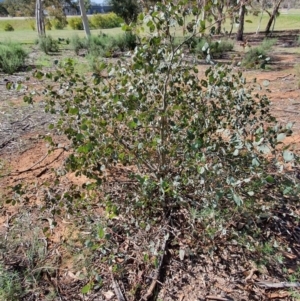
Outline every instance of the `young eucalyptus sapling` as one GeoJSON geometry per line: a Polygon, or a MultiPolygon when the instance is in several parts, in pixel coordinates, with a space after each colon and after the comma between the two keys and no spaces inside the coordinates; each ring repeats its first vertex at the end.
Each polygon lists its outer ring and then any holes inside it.
{"type": "Polygon", "coordinates": [[[140,14],[138,18],[140,25],[136,28],[125,26],[126,30],[142,31],[141,44],[136,47],[130,59],[121,59],[109,64],[103,62],[102,71],[94,75],[92,85],[88,78],[75,74],[72,60],[68,60],[54,73],[35,73],[39,77],[46,77],[55,83],[47,85],[46,100],[50,111],[60,113],[60,121],[54,126],[67,136],[72,144],[72,153],[67,160],[65,168],[94,181],[89,187],[95,189],[102,189],[111,199],[111,191],[105,191],[102,184],[110,179],[105,176],[116,166],[130,166],[130,179],[136,183],[135,189],[118,206],[136,206],[146,208],[153,206],[169,212],[171,208],[179,208],[183,206],[195,206],[201,208],[231,201],[240,206],[245,199],[255,201],[255,195],[261,191],[252,191],[252,182],[258,179],[267,182],[270,167],[275,168],[279,174],[283,171],[285,163],[294,164],[294,156],[287,148],[282,152],[277,146],[286,136],[291,134],[290,125],[286,127],[278,125],[270,113],[269,99],[265,96],[258,94],[257,86],[250,87],[239,70],[227,65],[208,66],[204,76],[199,76],[195,60],[185,52],[185,46],[194,38],[205,32],[205,22],[201,21],[201,7],[186,8],[185,1],[175,4],[169,0],[150,8],[148,12],[140,14]],[[175,43],[175,34],[177,26],[183,26],[187,15],[193,16],[183,40],[179,45],[175,43]]]}

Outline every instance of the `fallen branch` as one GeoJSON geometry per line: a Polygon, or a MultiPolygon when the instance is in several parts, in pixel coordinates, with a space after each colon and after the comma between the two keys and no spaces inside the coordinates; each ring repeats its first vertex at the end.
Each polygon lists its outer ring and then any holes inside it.
{"type": "Polygon", "coordinates": [[[206,299],[210,300],[223,301],[230,301],[230,299],[216,296],[208,295],[210,296],[206,296],[206,299]]]}
{"type": "Polygon", "coordinates": [[[144,295],[140,300],[141,301],[148,301],[151,297],[158,281],[158,280],[163,263],[167,244],[167,239],[165,238],[161,249],[162,253],[159,264],[156,270],[152,279],[151,285],[149,287],[147,291],[144,295]]]}
{"type": "Polygon", "coordinates": [[[260,281],[255,283],[256,285],[262,288],[268,289],[279,288],[296,288],[300,287],[300,282],[277,282],[279,283],[273,282],[264,281],[260,281]]]}
{"type": "Polygon", "coordinates": [[[125,297],[123,295],[119,285],[115,280],[112,272],[111,275],[113,286],[113,288],[117,297],[118,301],[126,301],[125,297]]]}
{"type": "Polygon", "coordinates": [[[4,142],[0,145],[0,149],[2,149],[3,148],[11,142],[15,140],[14,136],[13,138],[11,138],[4,142]]]}
{"type": "MultiPolygon", "coordinates": [[[[21,171],[13,172],[8,173],[3,175],[0,175],[0,179],[1,178],[12,175],[18,175],[29,171],[33,171],[35,166],[36,166],[46,159],[48,157],[49,153],[48,153],[37,162],[33,165],[27,169],[21,171]]],[[[65,149],[64,147],[63,150],[57,157],[56,157],[50,162],[46,165],[49,165],[55,161],[64,153],[65,149]]],[[[41,168],[43,167],[38,167],[41,168]]],[[[58,147],[57,149],[59,149],[58,147]]]]}
{"type": "Polygon", "coordinates": [[[274,108],[274,110],[279,111],[287,112],[288,113],[299,114],[299,112],[295,111],[288,110],[282,109],[274,108]]]}

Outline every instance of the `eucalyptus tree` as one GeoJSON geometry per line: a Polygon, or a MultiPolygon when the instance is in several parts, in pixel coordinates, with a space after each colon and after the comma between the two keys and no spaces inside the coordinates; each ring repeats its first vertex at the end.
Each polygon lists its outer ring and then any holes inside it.
{"type": "Polygon", "coordinates": [[[272,3],[273,5],[271,14],[268,10],[266,10],[267,14],[268,12],[269,18],[265,31],[266,34],[269,34],[272,26],[273,24],[273,30],[274,28],[277,16],[279,15],[279,10],[281,3],[282,5],[283,0],[273,0],[272,3]]]}
{"type": "Polygon", "coordinates": [[[7,10],[3,4],[1,2],[0,5],[0,16],[7,16],[9,14],[7,10]]]}
{"type": "Polygon", "coordinates": [[[45,36],[45,26],[44,13],[43,4],[42,0],[36,0],[36,7],[35,11],[36,19],[36,26],[38,33],[39,37],[41,37],[45,36]]]}
{"type": "Polygon", "coordinates": [[[145,1],[140,2],[137,0],[122,0],[124,1],[116,0],[109,0],[108,4],[109,3],[112,7],[112,10],[119,16],[123,19],[126,24],[129,24],[136,21],[137,19],[138,14],[141,12],[143,4],[149,4],[145,1]]]}
{"type": "Polygon", "coordinates": [[[240,2],[239,0],[240,6],[239,5],[238,20],[238,28],[236,36],[236,40],[239,41],[243,41],[244,29],[245,18],[246,10],[246,6],[249,1],[247,0],[241,0],[240,2]]]}
{"type": "Polygon", "coordinates": [[[89,26],[86,11],[84,0],[79,0],[79,4],[80,8],[82,21],[86,36],[89,37],[91,35],[89,26]]]}
{"type": "Polygon", "coordinates": [[[6,9],[8,12],[10,16],[34,16],[35,14],[36,1],[34,0],[4,0],[3,5],[6,9]]]}

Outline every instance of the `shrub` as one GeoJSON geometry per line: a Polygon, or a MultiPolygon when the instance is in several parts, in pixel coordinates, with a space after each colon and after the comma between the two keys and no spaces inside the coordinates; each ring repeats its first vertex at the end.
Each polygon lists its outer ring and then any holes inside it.
{"type": "Polygon", "coordinates": [[[232,40],[228,39],[223,39],[216,41],[211,40],[206,38],[201,38],[197,41],[189,41],[189,44],[191,48],[195,53],[199,54],[202,58],[206,57],[207,53],[207,49],[209,49],[209,54],[210,54],[212,58],[221,58],[224,53],[228,52],[233,50],[234,44],[232,40]]]}
{"type": "Polygon", "coordinates": [[[6,25],[5,23],[4,30],[5,31],[14,31],[14,29],[12,25],[8,23],[6,25]]]}
{"type": "Polygon", "coordinates": [[[87,49],[87,40],[85,38],[81,38],[77,35],[73,35],[70,40],[70,45],[71,47],[77,55],[79,54],[80,50],[87,49]]]}
{"type": "MultiPolygon", "coordinates": [[[[95,86],[90,87],[91,80],[83,76],[74,77],[74,68],[72,60],[68,60],[60,70],[54,74],[55,81],[52,88],[48,85],[47,109],[55,113],[57,104],[60,104],[61,119],[55,127],[70,139],[73,150],[65,165],[65,172],[71,172],[88,177],[93,183],[86,185],[87,193],[74,194],[70,191],[60,199],[62,203],[91,194],[89,190],[100,191],[107,194],[105,200],[114,202],[107,210],[116,214],[120,210],[125,218],[131,216],[136,227],[149,220],[154,222],[179,214],[182,219],[186,218],[180,213],[192,207],[196,210],[219,210],[229,219],[245,203],[253,204],[261,200],[256,196],[263,194],[265,189],[277,191],[278,185],[285,185],[283,171],[286,163],[293,164],[295,157],[286,147],[283,151],[277,147],[285,137],[291,134],[291,125],[278,126],[270,113],[270,102],[266,96],[254,93],[254,87],[247,86],[241,73],[226,65],[217,65],[207,69],[204,78],[199,80],[197,70],[190,60],[183,60],[184,49],[173,46],[170,25],[174,19],[167,14],[155,14],[147,16],[147,26],[153,31],[164,26],[167,30],[156,31],[155,35],[142,38],[141,45],[137,47],[131,60],[120,60],[116,63],[97,65],[108,77],[94,75],[93,82],[95,86]],[[116,195],[115,190],[105,186],[105,176],[118,165],[131,166],[127,180],[122,183],[121,193],[116,195]],[[277,170],[275,187],[270,187],[269,183],[274,183],[274,172],[270,173],[273,169],[277,170]],[[71,81],[76,86],[76,90],[68,88],[71,81]]],[[[213,239],[214,233],[206,232],[209,226],[199,222],[200,232],[204,240],[206,234],[213,239]]],[[[165,13],[170,11],[177,16],[173,5],[157,4],[165,13]]],[[[100,45],[108,38],[104,36],[91,38],[88,42],[100,45]]],[[[188,226],[190,219],[178,223],[181,230],[188,226]]],[[[212,231],[217,231],[229,222],[225,222],[212,231]]]]}
{"type": "Polygon", "coordinates": [[[137,43],[137,36],[131,32],[127,32],[123,34],[116,37],[117,38],[101,33],[96,36],[91,35],[88,39],[84,38],[81,38],[77,35],[73,36],[70,41],[71,47],[75,52],[78,56],[80,50],[86,50],[89,55],[88,58],[91,66],[94,66],[94,63],[97,62],[97,57],[111,57],[115,51],[123,51],[132,50],[136,47],[137,43]]]}
{"type": "Polygon", "coordinates": [[[272,47],[276,44],[277,40],[275,39],[264,39],[261,45],[257,47],[252,47],[245,55],[241,63],[243,67],[250,68],[254,68],[256,67],[264,69],[267,63],[268,64],[270,60],[269,56],[268,55],[272,47]]]}
{"type": "Polygon", "coordinates": [[[54,29],[58,30],[62,30],[66,27],[68,23],[67,21],[63,19],[64,20],[59,20],[55,18],[51,20],[51,24],[54,28],[54,29]]]}
{"type": "Polygon", "coordinates": [[[45,29],[47,30],[51,30],[52,28],[52,24],[49,18],[46,18],[45,21],[45,29]]]}
{"type": "Polygon", "coordinates": [[[21,45],[16,43],[10,42],[6,42],[4,43],[0,43],[0,68],[6,73],[11,74],[15,72],[23,66],[24,66],[27,55],[26,51],[23,49],[21,45]]]}
{"type": "Polygon", "coordinates": [[[110,57],[113,52],[118,49],[117,43],[115,38],[106,34],[100,33],[99,35],[95,36],[90,36],[87,42],[87,45],[88,53],[93,56],[99,56],[110,57]]]}
{"type": "Polygon", "coordinates": [[[38,40],[38,45],[41,51],[42,51],[47,54],[50,52],[58,52],[59,50],[59,48],[58,41],[54,40],[51,36],[47,35],[49,36],[41,37],[38,40]]]}
{"type": "Polygon", "coordinates": [[[20,278],[17,273],[6,271],[2,265],[1,263],[0,265],[0,298],[1,300],[12,301],[19,299],[22,294],[22,290],[20,278]]]}
{"type": "Polygon", "coordinates": [[[82,21],[80,17],[75,17],[68,19],[68,23],[73,30],[82,30],[84,29],[82,21]]]}
{"type": "Polygon", "coordinates": [[[123,20],[114,13],[109,13],[107,14],[96,14],[92,16],[90,21],[93,27],[93,28],[100,29],[111,28],[120,27],[123,20]]]}
{"type": "MultiPolygon", "coordinates": [[[[53,79],[47,86],[45,94],[46,110],[59,115],[59,121],[51,126],[69,138],[69,156],[57,174],[57,181],[53,181],[53,189],[45,197],[45,204],[53,212],[68,211],[87,221],[91,220],[86,213],[88,208],[105,207],[106,223],[101,223],[96,240],[91,235],[86,246],[94,250],[101,265],[112,266],[114,274],[129,274],[128,263],[122,260],[119,265],[115,264],[120,253],[120,246],[130,236],[132,240],[142,242],[136,254],[146,255],[133,257],[135,268],[141,265],[144,271],[156,266],[158,276],[165,252],[184,261],[184,251],[189,250],[187,256],[195,257],[202,253],[220,259],[219,247],[230,252],[233,244],[253,259],[253,252],[243,243],[237,241],[242,236],[254,246],[260,231],[265,231],[277,209],[285,205],[288,192],[299,194],[299,180],[284,173],[293,167],[298,168],[298,158],[286,147],[278,147],[285,137],[291,135],[291,124],[284,126],[277,123],[270,113],[270,102],[266,96],[257,94],[257,87],[248,86],[242,73],[226,65],[219,64],[209,67],[200,79],[193,60],[185,59],[185,48],[173,45],[172,26],[184,23],[181,16],[186,12],[186,5],[177,5],[172,1],[158,2],[145,17],[142,13],[139,18],[153,35],[144,35],[130,59],[99,65],[100,75],[94,74],[92,78],[75,74],[73,61],[69,59],[53,74],[36,72],[36,77],[53,79]],[[81,187],[73,185],[63,191],[54,189],[68,171],[89,178],[81,187]],[[245,224],[242,232],[233,222],[245,224]],[[148,258],[155,254],[155,263],[148,258]],[[275,199],[280,207],[272,206],[275,199]]],[[[186,38],[186,43],[199,32],[196,28],[186,38]]],[[[101,44],[105,37],[88,41],[101,44]]],[[[25,100],[31,102],[33,95],[27,95],[25,100]]],[[[264,244],[269,236],[261,235],[264,244]]],[[[200,18],[200,12],[192,11],[200,18]]],[[[274,217],[274,226],[279,223],[274,217]]],[[[122,258],[128,254],[125,249],[122,258]]],[[[277,249],[280,241],[276,238],[277,249]]],[[[257,252],[261,258],[263,252],[257,252]]]]}
{"type": "Polygon", "coordinates": [[[36,30],[36,24],[35,19],[28,19],[29,24],[30,28],[34,31],[36,30]]]}
{"type": "Polygon", "coordinates": [[[90,36],[88,39],[84,38],[80,38],[77,36],[73,36],[71,39],[71,46],[77,55],[78,54],[80,50],[84,50],[85,49],[89,55],[89,58],[94,57],[110,57],[115,50],[118,49],[116,41],[113,37],[112,37],[102,33],[97,36],[90,36]]]}
{"type": "Polygon", "coordinates": [[[133,49],[137,46],[138,38],[135,34],[130,31],[131,32],[126,32],[116,38],[116,44],[120,51],[135,50],[133,49]]]}

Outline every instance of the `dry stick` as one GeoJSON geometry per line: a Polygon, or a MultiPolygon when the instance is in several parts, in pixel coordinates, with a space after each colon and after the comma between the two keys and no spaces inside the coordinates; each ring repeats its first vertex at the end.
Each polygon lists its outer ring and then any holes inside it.
{"type": "Polygon", "coordinates": [[[125,297],[123,295],[119,285],[117,281],[115,281],[114,277],[112,272],[111,271],[111,275],[113,286],[113,288],[117,297],[118,301],[126,301],[125,297]]]}
{"type": "MultiPolygon", "coordinates": [[[[269,82],[274,81],[288,77],[294,75],[292,74],[287,74],[289,75],[280,76],[274,79],[263,79],[269,81],[271,81],[269,82]]],[[[262,78],[261,80],[263,80],[262,78]]]]}
{"type": "MultiPolygon", "coordinates": [[[[8,173],[8,174],[1,175],[0,178],[5,177],[11,175],[17,175],[30,171],[37,165],[43,161],[48,157],[49,153],[47,153],[44,157],[37,162],[29,168],[21,171],[8,173]]],[[[63,151],[55,158],[50,162],[49,161],[48,165],[52,163],[56,160],[62,155],[65,150],[63,147],[63,151]]]]}
{"type": "Polygon", "coordinates": [[[140,300],[141,301],[148,301],[151,297],[158,281],[158,280],[160,273],[161,268],[163,263],[165,251],[167,243],[167,239],[165,239],[163,244],[162,247],[162,253],[158,268],[157,268],[153,277],[152,280],[151,284],[148,289],[146,293],[140,300]]]}
{"type": "Polygon", "coordinates": [[[289,113],[298,114],[300,113],[296,111],[287,110],[283,109],[278,109],[276,108],[273,110],[277,111],[281,111],[289,113]]]}
{"type": "Polygon", "coordinates": [[[206,296],[206,299],[210,300],[225,301],[230,301],[230,299],[216,296],[214,296],[208,295],[210,296],[206,296]]]}
{"type": "Polygon", "coordinates": [[[254,272],[259,271],[255,268],[252,268],[249,273],[249,275],[245,278],[245,282],[249,281],[252,277],[254,274],[254,272]]]}
{"type": "Polygon", "coordinates": [[[266,289],[283,288],[299,288],[300,286],[300,282],[283,282],[275,283],[267,281],[261,281],[254,283],[258,286],[266,289]]]}

